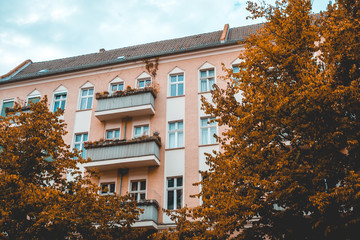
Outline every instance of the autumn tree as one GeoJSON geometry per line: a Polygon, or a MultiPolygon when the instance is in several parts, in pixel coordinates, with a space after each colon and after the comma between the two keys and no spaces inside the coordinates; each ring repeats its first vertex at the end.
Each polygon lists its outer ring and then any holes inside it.
{"type": "Polygon", "coordinates": [[[76,150],[72,151],[62,138],[66,133],[65,124],[60,117],[63,112],[60,108],[55,113],[49,112],[46,97],[38,103],[30,104],[30,108],[26,111],[17,104],[8,114],[5,118],[1,117],[0,124],[0,239],[7,239],[135,239],[143,234],[138,230],[131,228],[131,224],[138,218],[139,211],[136,207],[136,203],[127,197],[113,196],[99,196],[97,187],[90,182],[90,177],[95,177],[95,173],[89,172],[83,176],[78,166],[90,160],[84,159],[76,150]],[[67,180],[65,176],[69,169],[72,169],[71,173],[73,180],[67,180]]]}
{"type": "Polygon", "coordinates": [[[248,7],[254,18],[265,17],[267,21],[259,32],[246,41],[246,49],[239,57],[245,61],[240,65],[240,72],[235,74],[228,70],[229,83],[226,89],[215,88],[212,92],[213,104],[203,100],[203,108],[207,114],[214,116],[218,124],[226,129],[218,139],[222,149],[207,157],[208,171],[202,172],[201,191],[202,205],[195,208],[185,208],[173,215],[177,225],[176,229],[160,234],[157,238],[191,239],[358,239],[360,232],[360,59],[360,0],[337,0],[325,13],[314,15],[311,11],[311,0],[277,0],[274,6],[249,3],[248,7]],[[242,101],[237,101],[234,95],[242,93],[242,101]]]}

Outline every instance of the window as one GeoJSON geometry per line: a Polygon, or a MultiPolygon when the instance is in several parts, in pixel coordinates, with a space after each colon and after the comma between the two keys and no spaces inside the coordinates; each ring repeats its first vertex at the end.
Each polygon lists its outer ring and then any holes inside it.
{"type": "Polygon", "coordinates": [[[210,69],[206,70],[201,70],[200,73],[200,85],[201,92],[205,92],[209,91],[213,89],[212,85],[215,83],[214,70],[215,69],[210,69]]]}
{"type": "Polygon", "coordinates": [[[27,96],[26,105],[28,106],[31,104],[29,103],[34,103],[34,104],[39,102],[40,100],[40,96],[41,96],[40,92],[36,89],[34,90],[27,96]]]}
{"type": "Polygon", "coordinates": [[[106,139],[119,139],[120,135],[120,129],[114,129],[112,130],[107,130],[106,133],[106,139]]]}
{"type": "Polygon", "coordinates": [[[240,69],[238,65],[235,65],[231,68],[233,69],[233,73],[239,73],[240,69]]]}
{"type": "Polygon", "coordinates": [[[134,137],[141,137],[147,135],[149,135],[149,125],[145,125],[141,126],[135,126],[134,131],[134,137]]]}
{"type": "Polygon", "coordinates": [[[80,110],[90,109],[92,108],[92,104],[94,89],[90,88],[91,89],[83,89],[81,90],[80,105],[80,110]]]}
{"type": "Polygon", "coordinates": [[[88,134],[86,133],[82,133],[84,134],[75,134],[74,148],[80,151],[82,151],[81,156],[81,157],[85,158],[86,156],[86,149],[84,147],[84,141],[85,143],[88,139],[88,134]]]}
{"type": "MultiPolygon", "coordinates": [[[[241,66],[244,61],[243,59],[239,59],[239,58],[235,60],[231,65],[234,75],[235,74],[239,73],[240,71],[241,66]]],[[[239,79],[236,75],[233,80],[234,80],[234,86],[239,80],[239,79]]],[[[242,68],[243,70],[245,69],[243,68],[242,68]]]]}
{"type": "Polygon", "coordinates": [[[14,101],[13,100],[9,100],[7,101],[3,101],[3,102],[1,110],[1,116],[6,117],[6,109],[9,108],[13,108],[14,104],[14,101]]]}
{"type": "Polygon", "coordinates": [[[63,110],[65,109],[65,105],[66,101],[67,93],[58,93],[54,95],[54,107],[53,112],[56,112],[58,108],[62,109],[63,110]]]}
{"type": "Polygon", "coordinates": [[[124,90],[124,84],[122,83],[114,83],[112,84],[111,85],[111,92],[113,93],[117,91],[121,91],[124,90]]]}
{"type": "Polygon", "coordinates": [[[169,148],[177,148],[182,147],[184,146],[183,139],[183,121],[177,121],[179,122],[175,122],[169,123],[169,132],[168,130],[169,138],[169,148]]]}
{"type": "Polygon", "coordinates": [[[101,195],[103,195],[114,194],[115,192],[115,183],[102,183],[101,186],[101,195]]]}
{"type": "Polygon", "coordinates": [[[149,87],[151,84],[151,79],[139,79],[138,82],[138,88],[142,88],[149,87]]]}
{"type": "Polygon", "coordinates": [[[172,210],[176,209],[180,209],[182,206],[182,198],[183,192],[182,194],[183,178],[181,177],[177,177],[175,178],[168,178],[167,181],[167,209],[172,210]]]}
{"type": "Polygon", "coordinates": [[[34,102],[34,104],[39,102],[40,100],[40,96],[36,96],[34,97],[28,97],[27,102],[28,107],[32,101],[33,104],[34,102]]]}
{"type": "Polygon", "coordinates": [[[201,120],[201,144],[212,144],[216,143],[216,139],[214,136],[215,133],[216,135],[216,122],[209,122],[214,119],[216,118],[204,118],[202,119],[201,120]]]}
{"type": "MultiPolygon", "coordinates": [[[[240,71],[239,65],[233,65],[232,68],[234,74],[237,73],[241,72],[240,71]]],[[[236,77],[233,78],[234,81],[233,86],[235,86],[235,85],[238,81],[239,79],[236,77]]]]}
{"type": "Polygon", "coordinates": [[[131,181],[131,187],[130,194],[134,199],[134,200],[138,201],[145,200],[146,198],[146,180],[142,180],[138,181],[131,181]]]}
{"type": "Polygon", "coordinates": [[[170,96],[177,96],[184,95],[184,76],[183,74],[180,74],[176,75],[171,75],[170,78],[170,96]]]}

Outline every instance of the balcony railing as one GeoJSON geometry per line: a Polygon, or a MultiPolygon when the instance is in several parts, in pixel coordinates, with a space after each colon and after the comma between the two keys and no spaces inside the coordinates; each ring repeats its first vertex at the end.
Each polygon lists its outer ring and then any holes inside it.
{"type": "Polygon", "coordinates": [[[139,219],[135,222],[134,227],[139,227],[156,228],[157,230],[158,218],[158,213],[159,205],[157,201],[155,200],[147,200],[139,202],[138,202],[137,206],[141,209],[145,210],[144,211],[139,217],[139,219]]]}
{"type": "Polygon", "coordinates": [[[143,136],[145,137],[136,138],[129,140],[109,140],[105,141],[89,142],[85,144],[87,157],[91,157],[92,161],[84,165],[85,168],[92,168],[96,167],[100,170],[104,170],[120,168],[145,167],[148,166],[160,166],[159,154],[159,150],[161,146],[160,137],[156,136],[143,136]]]}
{"type": "Polygon", "coordinates": [[[155,114],[155,108],[154,101],[156,96],[154,91],[152,87],[149,87],[141,89],[131,89],[123,91],[119,91],[110,96],[98,93],[96,96],[97,101],[97,110],[95,111],[95,115],[99,120],[104,121],[113,119],[118,118],[133,117],[138,116],[151,115],[155,114]]]}

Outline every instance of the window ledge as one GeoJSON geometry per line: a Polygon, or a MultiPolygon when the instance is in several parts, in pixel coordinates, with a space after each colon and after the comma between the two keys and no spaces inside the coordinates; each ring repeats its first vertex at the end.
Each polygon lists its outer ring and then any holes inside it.
{"type": "Polygon", "coordinates": [[[117,194],[115,193],[101,193],[98,195],[103,196],[114,196],[117,194]]]}
{"type": "Polygon", "coordinates": [[[179,147],[177,148],[166,148],[165,151],[177,150],[184,149],[186,148],[184,147],[179,147]]]}
{"type": "Polygon", "coordinates": [[[181,95],[173,96],[168,96],[167,99],[168,99],[174,98],[185,97],[185,94],[181,95]]]}
{"type": "Polygon", "coordinates": [[[201,92],[197,93],[200,95],[201,94],[211,93],[211,91],[206,91],[205,92],[201,92]]]}
{"type": "Polygon", "coordinates": [[[214,143],[210,144],[199,144],[198,147],[203,147],[212,146],[216,146],[220,144],[218,143],[214,143]]]}
{"type": "Polygon", "coordinates": [[[93,109],[91,108],[89,109],[85,109],[79,110],[81,109],[77,110],[75,111],[78,112],[91,111],[93,109]]]}

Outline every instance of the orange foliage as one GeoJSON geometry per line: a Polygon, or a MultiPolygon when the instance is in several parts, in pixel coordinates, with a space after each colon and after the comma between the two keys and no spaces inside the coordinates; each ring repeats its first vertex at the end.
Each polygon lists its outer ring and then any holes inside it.
{"type": "Polygon", "coordinates": [[[160,239],[329,239],[357,239],[360,233],[360,22],[360,0],[338,0],[319,16],[311,14],[311,0],[278,0],[273,7],[249,3],[248,7],[254,18],[266,17],[267,21],[259,32],[247,40],[246,49],[239,57],[245,61],[240,66],[240,72],[235,74],[229,69],[226,77],[230,82],[226,89],[215,88],[212,92],[213,104],[209,103],[203,98],[203,108],[207,114],[215,116],[218,124],[228,129],[218,139],[222,147],[221,151],[206,157],[210,170],[202,173],[201,190],[202,205],[195,208],[185,208],[172,214],[177,223],[176,228],[156,235],[160,239]],[[242,93],[242,100],[238,102],[233,95],[242,93]],[[322,53],[317,56],[313,53],[322,53]]]}
{"type": "Polygon", "coordinates": [[[123,197],[117,196],[99,196],[97,187],[90,182],[90,177],[95,176],[93,172],[89,172],[83,177],[77,165],[87,162],[91,159],[83,159],[77,151],[72,151],[64,142],[62,136],[66,134],[64,122],[58,117],[63,113],[60,109],[54,113],[49,112],[47,105],[47,96],[38,103],[30,105],[30,111],[22,112],[22,108],[17,104],[11,113],[5,118],[1,117],[0,124],[0,239],[135,239],[143,233],[138,230],[131,228],[131,224],[138,218],[139,211],[136,207],[136,203],[127,196],[123,197]],[[67,181],[64,176],[69,169],[72,169],[73,181],[67,181]]]}

